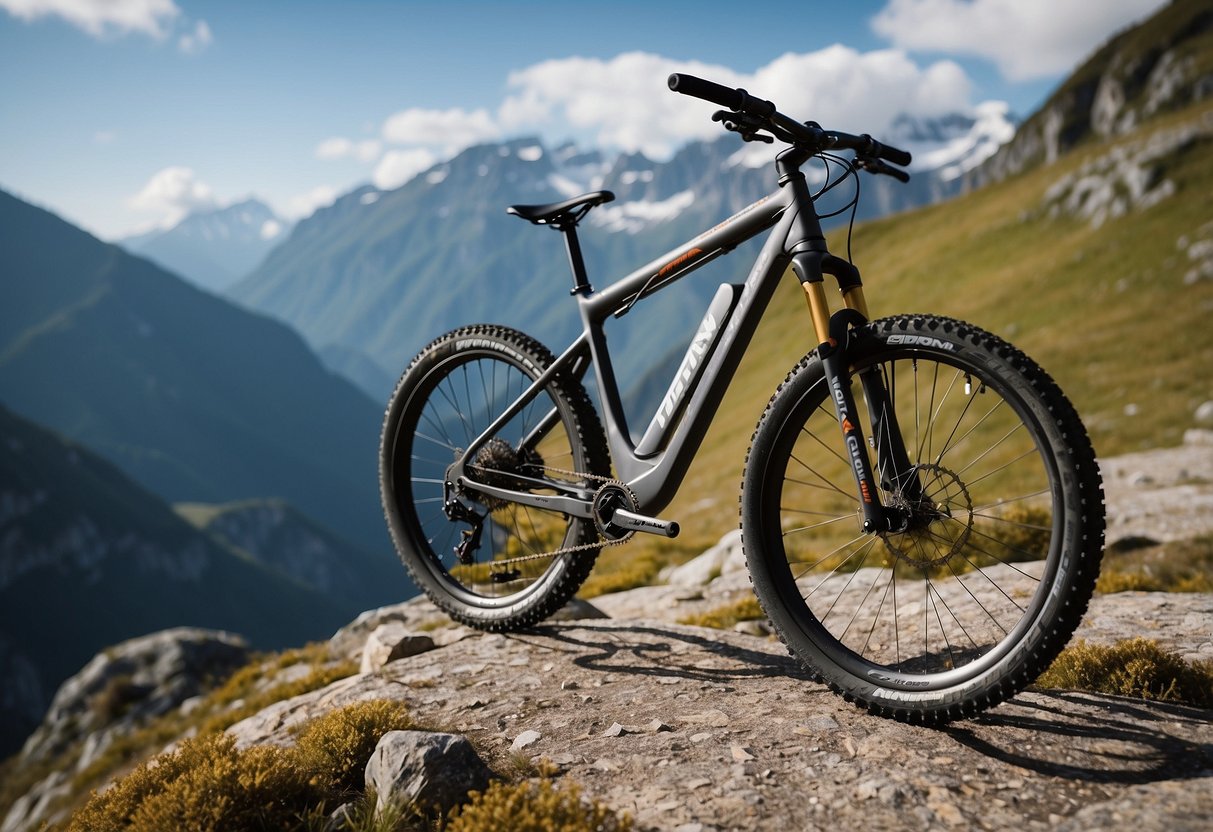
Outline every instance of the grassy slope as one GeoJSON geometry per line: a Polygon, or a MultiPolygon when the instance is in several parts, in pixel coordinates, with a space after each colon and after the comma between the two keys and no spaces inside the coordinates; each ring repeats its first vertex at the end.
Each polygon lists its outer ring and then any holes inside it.
{"type": "MultiPolygon", "coordinates": [[[[1057,163],[939,205],[865,224],[855,230],[853,248],[874,317],[910,312],[929,312],[968,320],[1015,343],[1049,371],[1078,406],[1100,457],[1178,443],[1197,405],[1213,396],[1210,369],[1213,365],[1213,281],[1184,286],[1182,277],[1191,265],[1175,241],[1184,235],[1193,240],[1213,237],[1213,228],[1198,232],[1213,216],[1205,202],[1213,187],[1213,146],[1200,143],[1169,161],[1164,174],[1178,186],[1176,194],[1151,209],[1111,220],[1096,231],[1079,218],[1048,218],[1042,195],[1053,182],[1092,156],[1106,153],[1111,144],[1088,145],[1057,163]],[[1129,403],[1139,406],[1135,417],[1124,413],[1129,403]]],[[[737,525],[736,507],[743,462],[751,434],[772,392],[794,362],[813,346],[808,314],[798,286],[790,278],[777,294],[674,504],[663,514],[684,524],[678,547],[688,557],[737,525]]],[[[656,542],[641,539],[603,554],[602,568],[637,557],[656,542]]],[[[1152,122],[1150,131],[1213,113],[1208,103],[1152,122]]],[[[845,252],[845,231],[831,235],[834,251],[845,252]]]]}

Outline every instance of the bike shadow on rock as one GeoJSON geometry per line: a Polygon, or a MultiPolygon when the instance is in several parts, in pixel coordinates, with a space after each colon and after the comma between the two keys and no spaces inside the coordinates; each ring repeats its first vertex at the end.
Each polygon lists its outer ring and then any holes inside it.
{"type": "Polygon", "coordinates": [[[1159,702],[1147,702],[1109,695],[1052,691],[1032,691],[1020,695],[991,712],[943,727],[943,732],[962,745],[989,758],[1044,776],[1084,782],[1133,785],[1170,780],[1213,777],[1213,731],[1209,728],[1210,712],[1201,709],[1159,702]]]}
{"type": "Polygon", "coordinates": [[[656,677],[675,677],[704,682],[721,682],[751,678],[785,677],[807,682],[811,677],[792,657],[748,648],[723,639],[717,640],[699,634],[692,628],[675,625],[595,622],[588,627],[583,621],[565,624],[547,624],[538,626],[527,632],[508,635],[510,639],[526,641],[531,637],[543,640],[533,644],[541,649],[558,650],[574,654],[570,660],[573,665],[589,671],[656,677]]]}

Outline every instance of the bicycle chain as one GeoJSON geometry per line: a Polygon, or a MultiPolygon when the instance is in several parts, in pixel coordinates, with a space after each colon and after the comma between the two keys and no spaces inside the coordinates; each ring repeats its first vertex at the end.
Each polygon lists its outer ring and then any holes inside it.
{"type": "MultiPolygon", "coordinates": [[[[599,539],[592,542],[565,547],[549,552],[535,553],[489,562],[492,568],[511,564],[558,557],[558,556],[598,548],[621,545],[629,540],[631,535],[617,539],[606,538],[599,529],[599,539]]],[[[559,474],[571,477],[597,481],[602,484],[598,487],[615,484],[631,494],[630,488],[621,481],[608,477],[572,471],[546,466],[540,466],[545,472],[559,474]]]]}

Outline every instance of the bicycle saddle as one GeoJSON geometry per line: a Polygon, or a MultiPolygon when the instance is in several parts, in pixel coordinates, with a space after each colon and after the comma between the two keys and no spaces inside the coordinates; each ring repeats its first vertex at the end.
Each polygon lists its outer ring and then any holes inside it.
{"type": "Polygon", "coordinates": [[[559,202],[537,205],[514,205],[507,208],[507,213],[518,216],[538,225],[546,224],[560,227],[570,223],[574,225],[594,206],[612,201],[616,198],[611,191],[602,190],[584,194],[559,202]]]}

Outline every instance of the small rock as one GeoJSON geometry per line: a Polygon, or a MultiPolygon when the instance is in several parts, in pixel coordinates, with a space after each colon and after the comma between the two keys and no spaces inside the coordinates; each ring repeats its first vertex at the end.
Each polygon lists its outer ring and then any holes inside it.
{"type": "Polygon", "coordinates": [[[1213,400],[1209,400],[1204,402],[1196,408],[1194,416],[1197,422],[1206,423],[1213,423],[1213,400]]]}
{"type": "Polygon", "coordinates": [[[743,762],[756,759],[755,758],[750,749],[742,746],[734,745],[731,749],[732,758],[738,762],[743,762]]]}
{"type": "Polygon", "coordinates": [[[1213,430],[1195,428],[1186,430],[1183,436],[1183,441],[1185,445],[1205,446],[1213,446],[1213,430]]]}
{"type": "Polygon", "coordinates": [[[539,731],[531,730],[526,730],[516,736],[511,746],[510,750],[515,752],[524,749],[538,741],[542,736],[539,731]]]}
{"type": "Polygon", "coordinates": [[[735,623],[733,629],[736,633],[759,637],[764,637],[769,634],[762,622],[757,620],[745,620],[735,623]]]}
{"type": "Polygon", "coordinates": [[[711,727],[723,727],[728,725],[730,720],[727,714],[717,709],[709,709],[704,711],[688,714],[682,718],[684,722],[695,724],[705,724],[711,727]]]}
{"type": "Polygon", "coordinates": [[[683,782],[683,788],[688,791],[693,791],[700,788],[711,785],[712,781],[706,778],[694,778],[683,782]]]}
{"type": "Polygon", "coordinates": [[[722,574],[724,565],[733,549],[741,547],[741,530],[735,530],[723,536],[717,544],[690,561],[672,570],[668,576],[668,583],[673,586],[686,587],[704,587],[722,574]]]}
{"type": "Polygon", "coordinates": [[[375,672],[390,662],[434,649],[435,644],[431,636],[412,632],[400,621],[390,621],[375,628],[368,636],[363,650],[360,669],[361,674],[375,672]]]}
{"type": "Polygon", "coordinates": [[[469,791],[487,789],[492,773],[465,737],[451,734],[416,731],[390,731],[381,738],[365,769],[366,789],[377,794],[376,815],[391,806],[402,809],[414,804],[446,811],[465,800],[469,791]]]}
{"type": "Polygon", "coordinates": [[[669,725],[660,720],[655,718],[647,724],[646,728],[650,732],[655,733],[672,732],[674,729],[669,725]]]}
{"type": "Polygon", "coordinates": [[[880,789],[881,783],[875,780],[866,780],[856,786],[854,792],[855,797],[860,800],[869,800],[877,797],[880,789]]]}
{"type": "Polygon", "coordinates": [[[696,744],[712,739],[713,734],[709,732],[702,732],[692,735],[690,738],[691,742],[696,744]]]}
{"type": "Polygon", "coordinates": [[[636,729],[628,726],[625,726],[615,721],[612,725],[601,734],[602,737],[617,737],[631,734],[638,733],[636,729]]]}
{"type": "Polygon", "coordinates": [[[340,805],[330,815],[324,827],[325,832],[342,832],[342,830],[355,829],[354,802],[348,802],[340,805]]]}
{"type": "Polygon", "coordinates": [[[833,717],[823,714],[810,717],[806,722],[806,726],[811,729],[817,731],[832,731],[840,728],[839,724],[833,717]]]}
{"type": "Polygon", "coordinates": [[[1147,473],[1138,471],[1129,475],[1128,482],[1131,486],[1140,487],[1154,483],[1154,478],[1147,473]]]}
{"type": "Polygon", "coordinates": [[[1129,403],[1124,406],[1123,411],[1124,415],[1129,417],[1136,416],[1140,411],[1139,405],[1135,403],[1129,403]]]}
{"type": "Polygon", "coordinates": [[[561,683],[561,690],[576,690],[580,687],[579,683],[573,680],[566,680],[561,683]]]}
{"type": "Polygon", "coordinates": [[[607,614],[591,603],[582,599],[574,598],[558,611],[549,617],[548,621],[562,621],[596,619],[605,619],[610,618],[607,614]]]}

